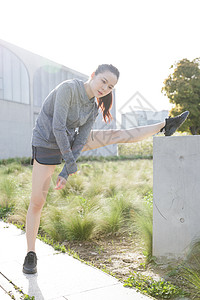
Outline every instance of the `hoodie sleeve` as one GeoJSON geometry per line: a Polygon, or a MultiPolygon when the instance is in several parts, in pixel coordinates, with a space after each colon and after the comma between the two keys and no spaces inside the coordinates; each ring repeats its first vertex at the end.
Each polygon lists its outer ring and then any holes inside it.
{"type": "MultiPolygon", "coordinates": [[[[88,137],[93,125],[98,114],[98,111],[96,115],[97,116],[92,115],[92,116],[88,118],[87,122],[83,125],[79,127],[79,133],[77,134],[75,139],[73,143],[72,149],[72,153],[75,160],[76,161],[80,155],[81,152],[83,148],[87,141],[88,137]]],[[[60,174],[58,174],[66,179],[67,179],[69,174],[67,168],[67,164],[65,164],[60,174]]]]}
{"type": "Polygon", "coordinates": [[[65,165],[62,172],[59,175],[67,179],[68,175],[76,172],[77,168],[76,161],[72,152],[70,144],[67,133],[67,129],[66,124],[67,116],[69,112],[70,105],[72,98],[70,86],[66,85],[68,84],[63,84],[57,89],[56,94],[52,125],[55,138],[64,160],[65,160],[65,165]]]}
{"type": "Polygon", "coordinates": [[[94,117],[92,114],[89,118],[85,124],[79,127],[79,132],[76,137],[73,144],[72,148],[72,152],[75,159],[76,160],[77,160],[83,148],[86,143],[90,132],[95,121],[96,117],[99,114],[97,113],[98,114],[94,117]]]}

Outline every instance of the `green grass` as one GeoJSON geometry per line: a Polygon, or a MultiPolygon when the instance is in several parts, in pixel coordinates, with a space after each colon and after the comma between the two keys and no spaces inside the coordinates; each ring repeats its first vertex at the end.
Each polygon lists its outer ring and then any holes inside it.
{"type": "MultiPolygon", "coordinates": [[[[113,235],[133,231],[136,214],[131,213],[137,211],[144,196],[152,187],[152,160],[140,160],[123,161],[89,161],[86,163],[78,163],[79,173],[69,177],[66,186],[63,190],[59,191],[54,190],[54,188],[57,176],[62,168],[63,164],[56,167],[56,170],[53,176],[46,203],[42,213],[40,228],[40,232],[52,236],[55,240],[61,242],[67,239],[90,239],[97,235],[113,235]]],[[[0,207],[1,217],[6,216],[8,221],[24,226],[28,207],[31,193],[31,178],[32,174],[30,166],[26,166],[13,161],[9,163],[0,164],[0,188],[1,192],[0,201],[0,207]]]]}

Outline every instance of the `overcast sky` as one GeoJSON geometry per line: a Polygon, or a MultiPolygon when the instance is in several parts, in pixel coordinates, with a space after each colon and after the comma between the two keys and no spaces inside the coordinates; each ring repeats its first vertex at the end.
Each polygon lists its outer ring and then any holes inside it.
{"type": "Polygon", "coordinates": [[[118,110],[138,90],[156,110],[165,109],[170,109],[168,99],[161,94],[164,79],[168,77],[170,72],[170,67],[174,62],[184,58],[193,59],[200,56],[200,0],[137,0],[103,0],[97,1],[91,0],[0,0],[0,38],[28,50],[86,74],[90,75],[100,63],[112,63],[121,71],[120,79],[116,87],[117,105],[118,110]]]}

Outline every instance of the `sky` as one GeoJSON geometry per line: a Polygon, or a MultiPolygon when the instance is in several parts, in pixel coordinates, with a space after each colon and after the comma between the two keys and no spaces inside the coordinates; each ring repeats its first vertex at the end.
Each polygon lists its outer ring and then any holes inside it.
{"type": "Polygon", "coordinates": [[[120,79],[116,86],[116,100],[118,112],[136,92],[140,93],[155,110],[170,109],[171,105],[166,97],[161,92],[164,81],[172,71],[170,67],[183,58],[192,60],[200,56],[200,0],[194,0],[102,0],[98,1],[93,0],[0,0],[0,39],[1,39],[90,76],[100,63],[107,63],[115,65],[120,70],[120,79]]]}

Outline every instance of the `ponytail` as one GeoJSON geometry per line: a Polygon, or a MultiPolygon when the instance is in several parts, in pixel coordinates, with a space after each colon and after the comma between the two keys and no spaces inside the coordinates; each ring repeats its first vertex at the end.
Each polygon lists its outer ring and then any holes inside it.
{"type": "Polygon", "coordinates": [[[113,100],[113,96],[112,92],[103,97],[99,98],[97,98],[98,108],[100,108],[102,112],[104,121],[107,122],[106,118],[108,119],[108,123],[109,122],[113,119],[111,114],[110,112],[110,108],[111,110],[113,100]]]}

